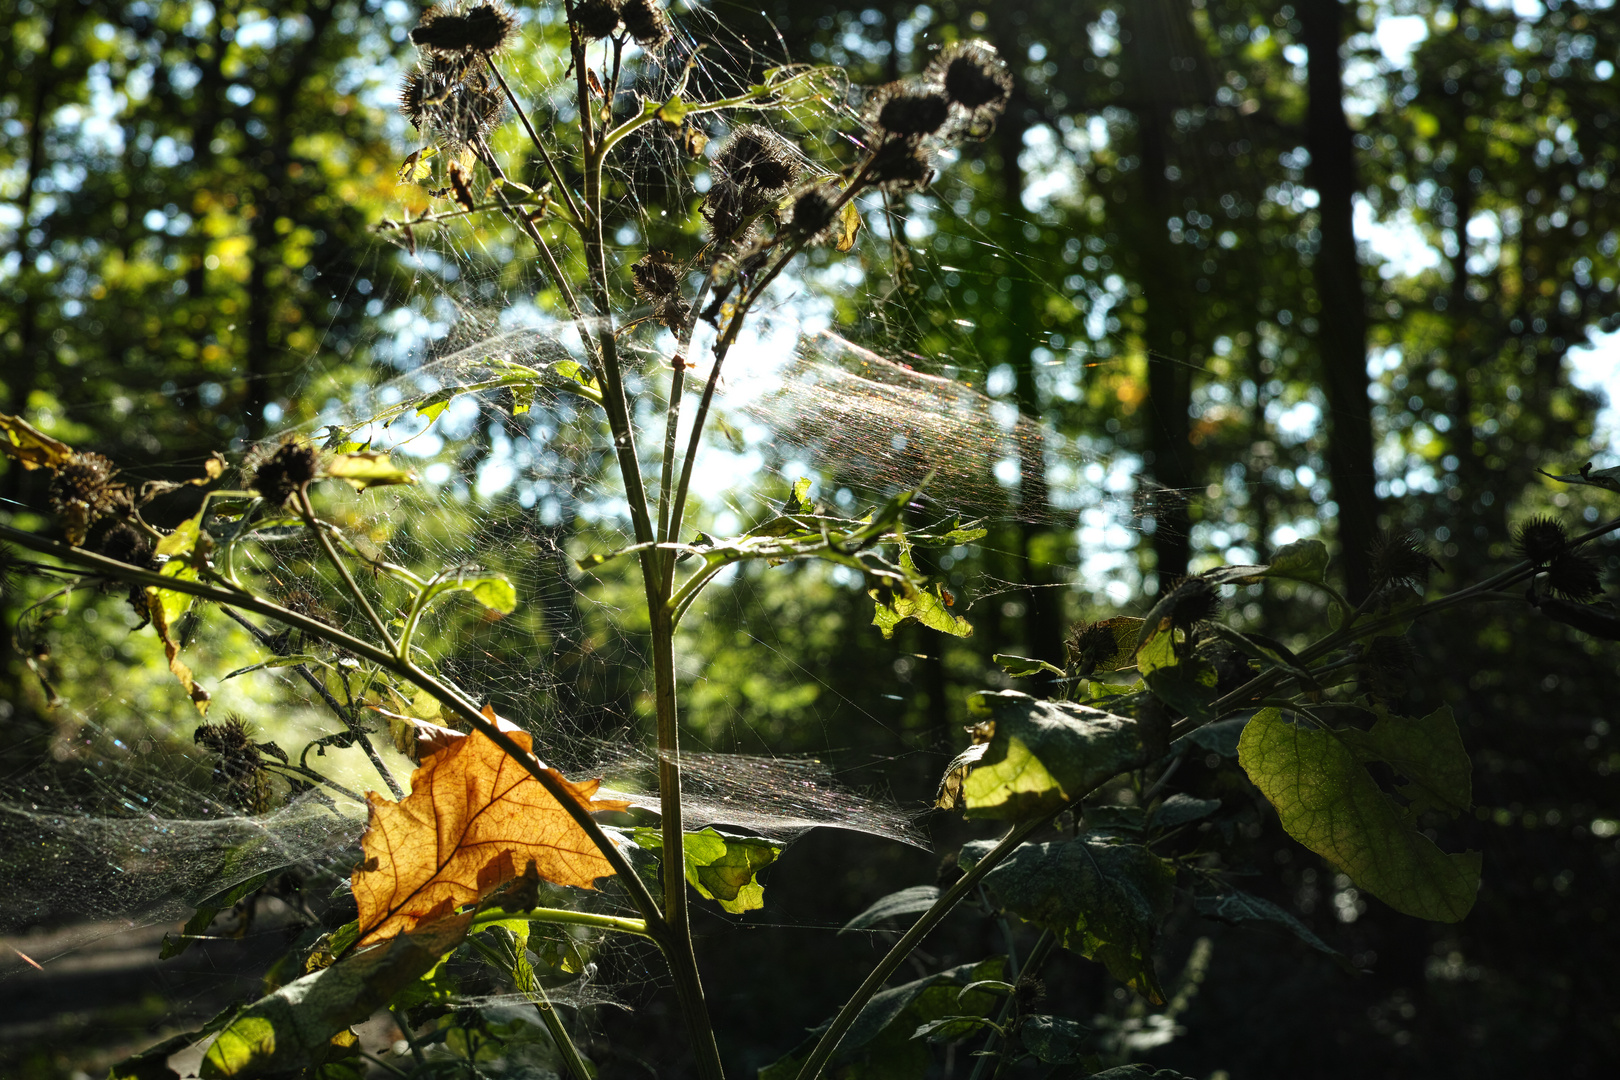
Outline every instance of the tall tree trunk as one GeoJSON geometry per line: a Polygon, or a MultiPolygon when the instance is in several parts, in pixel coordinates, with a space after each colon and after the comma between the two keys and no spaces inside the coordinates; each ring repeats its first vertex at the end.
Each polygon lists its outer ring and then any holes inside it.
{"type": "Polygon", "coordinates": [[[1171,0],[1144,0],[1129,12],[1127,49],[1137,121],[1141,178],[1149,219],[1139,238],[1139,280],[1146,305],[1143,343],[1147,353],[1149,429],[1144,464],[1151,483],[1147,501],[1155,521],[1153,540],[1158,587],[1161,592],[1187,573],[1190,553],[1188,490],[1195,485],[1190,421],[1192,368],[1185,358],[1191,341],[1187,288],[1181,260],[1169,237],[1168,220],[1180,212],[1169,175],[1169,147],[1179,79],[1172,66],[1175,40],[1190,40],[1185,13],[1171,0]]]}
{"type": "Polygon", "coordinates": [[[1341,49],[1345,9],[1338,0],[1302,0],[1298,5],[1308,57],[1308,147],[1311,157],[1311,180],[1319,195],[1321,243],[1312,272],[1318,300],[1318,349],[1328,410],[1327,469],[1337,507],[1337,531],[1346,590],[1351,600],[1361,600],[1370,588],[1370,548],[1379,524],[1366,358],[1367,348],[1366,300],[1352,227],[1353,201],[1357,183],[1353,136],[1343,109],[1341,49]]]}

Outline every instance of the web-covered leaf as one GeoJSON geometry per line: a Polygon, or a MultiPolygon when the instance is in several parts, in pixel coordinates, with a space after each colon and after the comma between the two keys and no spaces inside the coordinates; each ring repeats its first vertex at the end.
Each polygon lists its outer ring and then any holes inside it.
{"type": "MultiPolygon", "coordinates": [[[[739,914],[763,907],[763,885],[758,882],[757,874],[776,860],[784,846],[781,841],[762,837],[739,836],[707,828],[683,835],[684,871],[686,879],[702,897],[716,901],[727,913],[739,914]]],[[[662,834],[660,830],[641,828],[632,833],[633,839],[644,848],[655,851],[661,850],[662,834]]]]}
{"type": "MultiPolygon", "coordinates": [[[[584,831],[541,784],[486,736],[476,733],[444,740],[423,757],[411,780],[411,793],[398,804],[369,792],[370,818],[362,843],[365,859],[353,874],[352,887],[359,909],[363,945],[383,940],[479,900],[532,865],[540,878],[558,884],[587,888],[614,871],[584,831]]],[[[593,798],[600,781],[573,783],[557,775],[580,804],[593,811],[624,810],[629,803],[593,798]]],[[[532,746],[528,734],[512,728],[510,737],[526,751],[532,746]]]]}
{"type": "Polygon", "coordinates": [[[1040,700],[1014,691],[976,694],[973,707],[987,713],[993,730],[982,754],[960,785],[959,803],[969,817],[1023,819],[1051,812],[1084,796],[1107,779],[1144,763],[1145,754],[1137,724],[1129,719],[1080,705],[1040,700]]]}
{"type": "Polygon", "coordinates": [[[361,1022],[428,971],[463,940],[473,916],[466,914],[442,918],[413,932],[400,934],[383,944],[357,951],[332,965],[302,977],[249,1006],[232,1020],[206,1052],[200,1075],[206,1079],[262,1076],[321,1064],[332,1052],[333,1037],[361,1022]]]}
{"type": "MultiPolygon", "coordinates": [[[[1276,709],[1264,709],[1248,722],[1240,741],[1239,763],[1277,811],[1284,829],[1300,843],[1333,862],[1359,886],[1404,913],[1439,922],[1459,922],[1473,907],[1479,884],[1481,856],[1474,852],[1447,855],[1414,826],[1405,813],[1378,787],[1352,744],[1366,754],[1373,739],[1288,724],[1276,709]]],[[[1440,798],[1455,798],[1458,763],[1452,758],[1461,745],[1439,734],[1437,721],[1412,738],[1381,737],[1380,742],[1408,752],[1427,746],[1437,757],[1407,765],[1436,785],[1440,798]]]]}
{"type": "MultiPolygon", "coordinates": [[[[1153,967],[1152,951],[1160,924],[1172,908],[1175,877],[1173,864],[1142,846],[1083,836],[1071,840],[1022,845],[984,877],[984,885],[1005,909],[1053,933],[1061,945],[1105,965],[1111,974],[1156,1004],[1165,1000],[1153,967]]],[[[959,860],[969,870],[995,845],[983,840],[965,846],[959,860]]]]}

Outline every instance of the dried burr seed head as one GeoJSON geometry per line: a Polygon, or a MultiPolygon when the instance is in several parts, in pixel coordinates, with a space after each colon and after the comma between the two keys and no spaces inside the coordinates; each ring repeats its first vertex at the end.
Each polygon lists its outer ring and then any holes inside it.
{"type": "Polygon", "coordinates": [[[481,141],[500,119],[505,107],[504,97],[485,71],[474,66],[467,58],[474,54],[456,54],[436,51],[429,54],[427,62],[407,75],[401,94],[401,111],[419,131],[426,131],[447,145],[461,146],[481,141]]]}
{"type": "Polygon", "coordinates": [[[1219,609],[1220,599],[1217,587],[1204,577],[1194,576],[1186,578],[1175,586],[1167,598],[1167,614],[1175,626],[1186,627],[1212,618],[1219,609]]]}
{"type": "Polygon", "coordinates": [[[460,13],[446,12],[434,6],[424,11],[418,26],[410,32],[411,40],[420,47],[458,53],[490,54],[502,48],[516,30],[517,21],[514,15],[498,4],[484,3],[460,13]]]}
{"type": "Polygon", "coordinates": [[[149,537],[126,522],[118,522],[106,531],[95,541],[94,548],[101,554],[116,561],[145,569],[154,569],[154,545],[149,537]]]}
{"type": "Polygon", "coordinates": [[[967,110],[982,116],[993,117],[1004,109],[1011,95],[1012,77],[1005,64],[993,47],[981,40],[954,43],[943,50],[930,67],[929,73],[940,83],[950,100],[967,110]]]}
{"type": "Polygon", "coordinates": [[[904,91],[889,93],[877,111],[877,125],[891,135],[906,137],[919,137],[933,134],[944,125],[949,115],[949,102],[944,96],[933,93],[904,91]]]}
{"type": "Polygon", "coordinates": [[[247,486],[278,506],[317,476],[320,460],[319,450],[311,443],[295,434],[287,437],[267,456],[253,467],[247,486]]]}
{"type": "Polygon", "coordinates": [[[819,184],[801,190],[794,199],[785,227],[792,236],[813,240],[820,238],[833,224],[837,212],[835,208],[841,193],[831,184],[819,184]]]}
{"type": "Polygon", "coordinates": [[[668,329],[679,332],[683,327],[690,313],[690,306],[681,294],[681,276],[679,268],[670,253],[662,251],[652,251],[631,267],[637,293],[653,307],[656,320],[668,329]]]}
{"type": "Polygon", "coordinates": [[[745,125],[734,132],[721,149],[715,161],[715,166],[737,185],[765,192],[784,190],[797,177],[798,167],[792,147],[787,141],[768,129],[758,125],[745,125]]]}
{"type": "Polygon", "coordinates": [[[1595,599],[1602,591],[1600,566],[1595,558],[1583,552],[1575,551],[1566,551],[1552,557],[1547,566],[1547,583],[1560,595],[1570,600],[1584,602],[1595,599]]]}
{"type": "Polygon", "coordinates": [[[69,460],[56,469],[49,490],[49,499],[52,509],[59,515],[81,518],[86,526],[106,517],[126,515],[134,507],[126,488],[114,482],[116,470],[110,459],[92,452],[73,453],[69,460]]]}
{"type": "Polygon", "coordinates": [[[1521,525],[1515,533],[1515,546],[1524,559],[1539,565],[1544,565],[1565,550],[1568,545],[1568,535],[1565,526],[1553,518],[1538,515],[1521,525]]]}
{"type": "Polygon", "coordinates": [[[1438,564],[1424,549],[1418,537],[1414,533],[1384,534],[1376,539],[1371,550],[1373,575],[1376,581],[1416,589],[1425,584],[1430,573],[1438,564]]]}
{"type": "Polygon", "coordinates": [[[611,36],[617,29],[621,21],[622,12],[619,0],[582,0],[573,6],[573,22],[579,29],[581,35],[588,39],[599,39],[611,36]]]}
{"type": "Polygon", "coordinates": [[[671,38],[672,34],[669,22],[658,0],[626,0],[619,11],[625,28],[643,49],[655,49],[667,43],[671,38]]]}

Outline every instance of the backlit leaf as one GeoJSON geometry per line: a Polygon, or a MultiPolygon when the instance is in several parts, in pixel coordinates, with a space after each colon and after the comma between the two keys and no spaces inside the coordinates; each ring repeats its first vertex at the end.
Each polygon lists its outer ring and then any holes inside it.
{"type": "Polygon", "coordinates": [[[22,418],[0,413],[0,451],[21,464],[27,471],[43,467],[55,469],[69,462],[75,455],[70,446],[41,432],[22,418]]]}
{"type": "Polygon", "coordinates": [[[836,251],[847,252],[852,249],[863,220],[855,200],[851,199],[843,205],[840,211],[838,226],[835,238],[836,251]]]}
{"type": "MultiPolygon", "coordinates": [[[[1413,826],[1367,772],[1362,760],[1340,733],[1287,724],[1276,709],[1264,709],[1248,722],[1240,741],[1239,763],[1276,809],[1284,829],[1303,845],[1337,865],[1356,885],[1404,913],[1440,922],[1459,922],[1475,904],[1482,859],[1478,853],[1446,854],[1413,826]]],[[[1444,777],[1453,767],[1443,760],[1434,766],[1434,773],[1444,777]]],[[[1457,791],[1441,780],[1436,789],[1455,797],[1457,791]]],[[[1371,740],[1352,737],[1363,752],[1371,740]]],[[[1416,740],[1398,739],[1390,741],[1409,748],[1416,740]]]]}
{"type": "MultiPolygon", "coordinates": [[[[532,865],[543,880],[590,889],[595,880],[614,871],[584,831],[543,786],[485,735],[476,733],[444,739],[424,756],[412,776],[410,794],[398,804],[369,792],[370,818],[361,843],[365,859],[351,877],[362,930],[361,945],[381,941],[479,900],[532,865]]],[[[580,804],[594,811],[625,810],[627,802],[592,799],[600,781],[573,783],[556,774],[580,804]]],[[[530,735],[514,728],[508,734],[525,752],[531,749],[530,735]]]]}
{"type": "Polygon", "coordinates": [[[998,653],[992,656],[993,661],[1014,677],[1027,677],[1043,673],[1054,674],[1060,676],[1064,675],[1063,670],[1043,660],[1015,655],[998,653]]]}
{"type": "Polygon", "coordinates": [[[415,483],[415,476],[407,469],[398,468],[391,463],[388,453],[383,451],[362,451],[334,456],[325,465],[323,471],[326,476],[345,480],[358,490],[364,490],[369,487],[415,483]]]}
{"type": "Polygon", "coordinates": [[[1278,549],[1263,572],[1265,577],[1276,577],[1309,582],[1322,582],[1329,560],[1328,549],[1322,541],[1314,539],[1301,539],[1278,549]]]}
{"type": "MultiPolygon", "coordinates": [[[[1160,924],[1172,908],[1175,877],[1174,865],[1141,845],[1118,843],[1082,836],[1072,840],[1023,845],[986,875],[982,882],[1003,907],[1025,920],[1052,932],[1062,946],[1104,964],[1111,974],[1156,1004],[1164,1001],[1150,956],[1160,924]]],[[[963,848],[959,861],[968,870],[995,845],[981,840],[963,848]]]]}
{"type": "Polygon", "coordinates": [[[472,914],[442,918],[414,933],[402,934],[381,945],[356,952],[330,966],[297,979],[248,1007],[226,1027],[205,1054],[200,1073],[203,1078],[244,1078],[286,1072],[318,1064],[331,1055],[333,1037],[370,1017],[381,1006],[432,968],[464,939],[472,914]]]}
{"type": "Polygon", "coordinates": [[[1136,722],[1096,709],[1069,703],[1045,701],[1011,691],[975,695],[974,706],[988,712],[995,726],[985,752],[962,785],[962,800],[967,816],[1020,819],[1051,812],[1066,803],[1077,801],[1109,778],[1144,763],[1144,751],[1136,722]]]}
{"type": "MultiPolygon", "coordinates": [[[[757,881],[757,874],[776,860],[783,847],[782,841],[723,833],[711,828],[684,834],[683,844],[686,879],[703,898],[714,900],[727,912],[737,914],[761,908],[763,904],[763,886],[757,881]]],[[[632,836],[643,848],[655,851],[662,849],[662,834],[658,829],[635,829],[632,836]]]]}
{"type": "Polygon", "coordinates": [[[1391,715],[1379,708],[1379,718],[1370,731],[1348,729],[1336,733],[1363,761],[1384,761],[1408,781],[1396,790],[1410,802],[1407,811],[1410,820],[1428,809],[1454,816],[1471,808],[1471,764],[1450,707],[1445,705],[1424,718],[1413,719],[1391,715]]]}

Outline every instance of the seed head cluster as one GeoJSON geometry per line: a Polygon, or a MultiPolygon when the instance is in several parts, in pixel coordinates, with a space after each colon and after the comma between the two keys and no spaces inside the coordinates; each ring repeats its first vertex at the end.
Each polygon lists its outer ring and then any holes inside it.
{"type": "Polygon", "coordinates": [[[942,87],[950,101],[981,120],[993,120],[1004,109],[1010,98],[1013,84],[1011,74],[995,49],[986,42],[975,40],[955,43],[945,48],[929,67],[928,77],[942,87]]]}
{"type": "MultiPolygon", "coordinates": [[[[224,801],[242,812],[255,813],[266,809],[269,787],[261,746],[253,741],[245,722],[234,714],[219,724],[204,723],[194,731],[194,743],[215,757],[212,780],[221,789],[224,801]]],[[[284,756],[277,750],[272,750],[279,756],[284,756]]]]}
{"type": "Polygon", "coordinates": [[[583,37],[591,40],[606,38],[614,34],[620,25],[622,14],[620,0],[581,0],[573,5],[573,21],[583,37]]]}
{"type": "Polygon", "coordinates": [[[1538,515],[1521,525],[1515,534],[1515,546],[1524,559],[1538,565],[1544,565],[1566,550],[1568,543],[1568,535],[1565,526],[1553,518],[1538,515]]]}
{"type": "Polygon", "coordinates": [[[447,147],[461,147],[480,144],[501,118],[505,109],[505,101],[498,87],[483,68],[476,65],[477,53],[454,53],[435,50],[428,52],[422,64],[407,74],[401,94],[401,110],[417,130],[428,134],[447,147]]]}
{"type": "Polygon", "coordinates": [[[641,47],[649,50],[659,48],[671,39],[672,34],[669,22],[658,0],[625,0],[619,12],[625,28],[641,47]]]}
{"type": "Polygon", "coordinates": [[[1372,570],[1375,580],[1392,586],[1417,589],[1426,583],[1431,572],[1438,564],[1424,549],[1418,537],[1412,533],[1381,535],[1372,546],[1372,570]]]}
{"type": "Polygon", "coordinates": [[[320,461],[319,452],[313,444],[298,436],[289,436],[280,442],[272,452],[255,464],[250,465],[251,474],[247,485],[273,504],[279,505],[317,477],[320,461]]]}
{"type": "Polygon", "coordinates": [[[794,148],[784,139],[760,125],[745,125],[734,132],[722,147],[714,162],[712,185],[705,199],[702,211],[716,238],[735,238],[748,222],[775,207],[798,175],[799,168],[794,148]]]}
{"type": "Polygon", "coordinates": [[[499,5],[486,3],[471,8],[462,13],[447,12],[433,5],[424,12],[418,25],[410,33],[411,41],[422,48],[454,53],[489,55],[504,47],[516,30],[517,21],[514,15],[499,5]]]}
{"type": "Polygon", "coordinates": [[[818,184],[801,190],[795,196],[784,227],[790,236],[812,242],[823,240],[833,225],[840,192],[831,184],[818,184]]]}
{"type": "Polygon", "coordinates": [[[49,490],[49,501],[54,512],[70,522],[70,531],[78,530],[78,538],[74,543],[82,543],[84,531],[104,519],[125,516],[133,510],[133,502],[126,487],[114,481],[116,470],[110,459],[92,452],[76,453],[56,469],[49,490]]]}
{"type": "Polygon", "coordinates": [[[690,314],[690,306],[681,294],[681,271],[668,251],[652,251],[631,267],[637,293],[653,307],[655,317],[659,323],[672,331],[678,332],[683,328],[690,314]]]}

